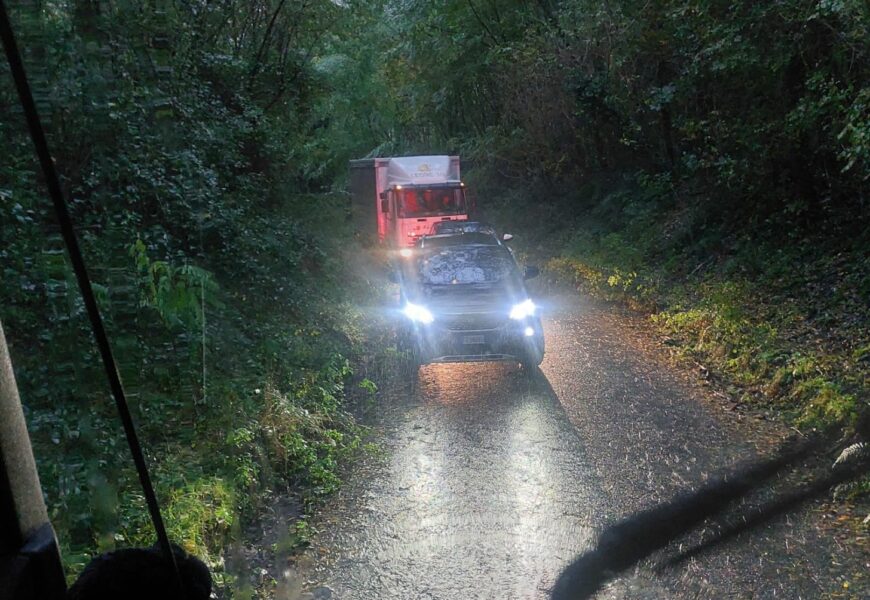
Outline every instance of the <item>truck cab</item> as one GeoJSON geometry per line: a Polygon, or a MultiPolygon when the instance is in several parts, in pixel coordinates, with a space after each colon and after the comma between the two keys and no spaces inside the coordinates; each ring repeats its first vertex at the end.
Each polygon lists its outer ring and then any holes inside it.
{"type": "Polygon", "coordinates": [[[390,248],[399,249],[413,247],[417,239],[432,232],[435,223],[453,220],[467,220],[472,208],[466,196],[465,187],[460,178],[460,157],[437,155],[363,159],[350,162],[350,187],[352,194],[352,211],[359,233],[368,238],[376,233],[378,242],[390,248]]]}

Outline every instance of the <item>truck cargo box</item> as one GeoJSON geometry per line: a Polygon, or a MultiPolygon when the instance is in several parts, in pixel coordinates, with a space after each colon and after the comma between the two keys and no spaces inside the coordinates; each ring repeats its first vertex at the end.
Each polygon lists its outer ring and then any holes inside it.
{"type": "Polygon", "coordinates": [[[350,160],[350,172],[351,212],[354,225],[364,243],[375,243],[378,238],[378,223],[377,202],[378,188],[376,179],[379,169],[376,169],[376,161],[382,161],[383,166],[387,164],[390,159],[378,159],[373,159],[350,160]]]}
{"type": "Polygon", "coordinates": [[[378,241],[390,245],[402,246],[413,245],[415,237],[427,233],[432,221],[439,219],[466,219],[464,192],[458,192],[457,207],[461,207],[462,213],[455,213],[421,214],[419,218],[397,213],[398,191],[404,189],[403,194],[411,194],[409,188],[418,189],[439,186],[461,188],[460,173],[460,160],[458,156],[433,155],[427,156],[386,157],[351,160],[349,181],[351,197],[351,212],[356,230],[365,244],[378,241]]]}

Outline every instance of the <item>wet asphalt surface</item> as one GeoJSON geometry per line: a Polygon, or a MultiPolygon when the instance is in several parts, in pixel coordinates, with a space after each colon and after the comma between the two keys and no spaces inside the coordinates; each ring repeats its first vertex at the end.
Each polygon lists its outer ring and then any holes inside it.
{"type": "MultiPolygon", "coordinates": [[[[617,520],[693,488],[726,469],[770,452],[783,435],[779,428],[722,410],[692,375],[667,363],[642,321],[571,295],[552,300],[545,310],[546,357],[539,371],[530,377],[514,365],[498,363],[423,366],[415,382],[398,372],[387,378],[366,417],[377,432],[381,451],[353,466],[341,491],[314,522],[318,531],[302,563],[300,576],[315,598],[525,599],[544,598],[561,569],[579,554],[592,547],[600,530],[617,520]]],[[[815,530],[810,511],[802,511],[726,543],[710,553],[668,569],[656,569],[656,557],[621,576],[600,591],[596,598],[819,598],[839,590],[828,570],[836,561],[836,548],[815,530]]],[[[714,528],[712,524],[671,546],[673,551],[704,538],[714,528]]],[[[735,509],[734,520],[754,502],[764,502],[765,493],[735,509]]],[[[845,597],[862,597],[865,591],[851,589],[845,597]]]]}

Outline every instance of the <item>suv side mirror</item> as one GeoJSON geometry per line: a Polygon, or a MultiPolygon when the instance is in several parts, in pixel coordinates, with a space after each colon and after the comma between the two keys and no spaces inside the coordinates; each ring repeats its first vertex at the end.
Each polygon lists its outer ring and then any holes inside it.
{"type": "Polygon", "coordinates": [[[514,237],[512,234],[506,233],[502,236],[502,241],[506,242],[510,241],[514,237]]]}
{"type": "Polygon", "coordinates": [[[537,277],[540,273],[540,269],[536,266],[526,266],[524,270],[524,274],[523,276],[524,280],[528,280],[537,277]]]}

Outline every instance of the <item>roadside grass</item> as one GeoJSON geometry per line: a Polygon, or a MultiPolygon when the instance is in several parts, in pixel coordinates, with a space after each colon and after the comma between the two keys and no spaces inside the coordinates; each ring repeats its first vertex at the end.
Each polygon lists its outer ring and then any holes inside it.
{"type": "Polygon", "coordinates": [[[675,201],[674,194],[654,180],[637,177],[554,193],[550,190],[515,190],[490,196],[505,199],[488,210],[486,217],[517,236],[513,243],[519,256],[543,263],[549,274],[594,297],[623,304],[648,316],[674,352],[698,364],[739,402],[777,413],[787,423],[802,430],[818,429],[852,436],[870,416],[870,242],[860,224],[843,225],[843,232],[801,230],[783,223],[764,222],[730,235],[686,202],[675,201]],[[552,217],[536,213],[536,198],[550,196],[552,217]]]}
{"type": "MultiPolygon", "coordinates": [[[[868,367],[861,339],[866,340],[867,330],[855,321],[835,328],[836,315],[826,327],[807,317],[818,299],[811,295],[783,297],[779,294],[771,294],[767,273],[752,281],[713,271],[681,281],[668,271],[634,270],[634,265],[623,266],[619,261],[589,261],[588,256],[601,257],[599,246],[588,253],[575,249],[573,255],[551,259],[546,265],[549,270],[598,298],[621,302],[648,313],[651,320],[679,353],[698,362],[738,393],[742,402],[775,408],[790,423],[802,428],[853,430],[867,410],[868,367]]],[[[809,282],[795,278],[789,282],[796,290],[805,289],[809,282]]]]}

